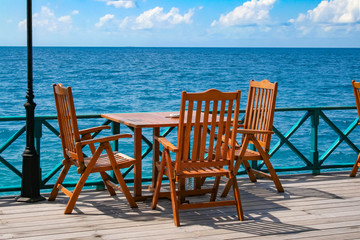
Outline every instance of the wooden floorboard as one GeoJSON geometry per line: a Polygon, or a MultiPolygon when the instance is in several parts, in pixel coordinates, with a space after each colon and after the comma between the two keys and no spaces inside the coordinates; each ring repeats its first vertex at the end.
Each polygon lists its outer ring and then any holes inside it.
{"type": "MultiPolygon", "coordinates": [[[[259,239],[332,239],[360,239],[360,177],[352,178],[348,177],[348,173],[326,173],[318,176],[306,175],[289,175],[280,177],[285,193],[278,193],[272,182],[261,178],[257,183],[252,183],[246,178],[238,179],[245,216],[245,221],[241,222],[237,220],[236,211],[234,206],[205,209],[195,209],[180,211],[181,227],[174,227],[170,200],[160,198],[157,210],[151,210],[151,200],[138,202],[139,209],[131,209],[121,193],[114,197],[108,196],[107,191],[83,191],[79,198],[73,214],[67,215],[63,214],[68,197],[62,194],[53,202],[44,201],[32,204],[15,202],[13,197],[0,197],[0,239],[187,239],[259,239]]],[[[205,197],[192,197],[190,201],[201,201],[205,197]]],[[[232,199],[232,195],[228,195],[227,199],[232,199]]],[[[222,182],[220,189],[224,186],[222,182]]]]}

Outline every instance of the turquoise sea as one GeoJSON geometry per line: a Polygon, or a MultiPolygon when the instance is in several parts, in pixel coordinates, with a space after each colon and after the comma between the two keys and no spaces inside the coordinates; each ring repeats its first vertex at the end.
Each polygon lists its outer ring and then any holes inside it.
{"type": "MultiPolygon", "coordinates": [[[[174,111],[179,109],[181,91],[198,92],[213,88],[223,91],[242,90],[241,107],[245,108],[248,86],[250,79],[260,80],[265,79],[279,83],[278,95],[276,107],[337,106],[355,106],[351,83],[352,78],[360,82],[360,49],[339,48],[136,48],[82,47],[35,47],[33,51],[34,55],[34,90],[36,106],[36,115],[56,115],[51,84],[56,83],[72,86],[77,114],[94,114],[120,112],[174,111]]],[[[26,47],[0,47],[0,116],[25,116],[24,104],[27,87],[26,47]]],[[[41,151],[41,167],[44,175],[62,159],[60,142],[48,131],[44,130],[41,151]]],[[[25,145],[23,136],[12,147],[1,153],[2,157],[21,170],[21,156],[25,145]]],[[[276,113],[274,124],[284,133],[305,113],[303,112],[276,113]]],[[[337,111],[329,116],[340,129],[344,130],[356,117],[356,111],[337,111]]],[[[297,164],[299,160],[287,148],[273,155],[274,166],[297,164]]],[[[0,122],[0,146],[25,123],[0,122]]],[[[293,143],[307,154],[309,146],[304,143],[309,137],[309,128],[305,127],[294,137],[293,143]]],[[[18,177],[0,163],[0,187],[18,181],[18,177]]],[[[336,151],[334,155],[337,160],[351,162],[355,161],[356,154],[346,146],[336,151]]],[[[325,129],[323,133],[324,149],[328,147],[327,139],[332,141],[338,136],[325,129]]],[[[86,127],[101,124],[103,120],[80,122],[80,126],[86,127]]],[[[119,146],[126,153],[132,155],[131,143],[124,143],[119,146]]],[[[356,143],[357,133],[350,134],[351,139],[356,143]]],[[[151,159],[147,158],[145,168],[150,168],[151,159]]],[[[50,123],[57,127],[57,123],[54,121],[50,123]]]]}

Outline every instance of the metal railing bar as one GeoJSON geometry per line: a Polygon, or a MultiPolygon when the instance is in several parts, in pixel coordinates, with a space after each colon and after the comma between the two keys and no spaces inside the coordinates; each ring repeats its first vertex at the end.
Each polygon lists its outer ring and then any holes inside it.
{"type": "Polygon", "coordinates": [[[62,162],[61,162],[57,164],[49,173],[44,176],[41,182],[42,185],[44,185],[59,171],[63,166],[62,162]]]}
{"type": "Polygon", "coordinates": [[[18,176],[21,178],[22,177],[22,173],[11,164],[2,157],[0,155],[0,162],[3,164],[18,176]]]}
{"type": "Polygon", "coordinates": [[[160,136],[165,137],[172,132],[173,129],[175,129],[175,127],[170,127],[165,130],[164,131],[164,132],[160,134],[160,136]]]}
{"type": "Polygon", "coordinates": [[[51,125],[48,121],[44,120],[42,122],[45,126],[46,127],[57,136],[59,137],[60,136],[60,132],[51,125]]]}
{"type": "Polygon", "coordinates": [[[313,165],[298,149],[289,141],[276,129],[274,127],[273,130],[277,136],[282,140],[280,141],[284,141],[287,146],[308,166],[313,166],[313,165]]]}
{"type": "Polygon", "coordinates": [[[26,128],[25,124],[24,126],[8,139],[0,148],[0,153],[1,153],[17,139],[25,132],[26,128]]]}
{"type": "MultiPolygon", "coordinates": [[[[328,117],[322,112],[320,112],[320,116],[334,131],[334,132],[338,134],[341,139],[341,141],[345,141],[355,152],[359,153],[360,150],[357,148],[347,136],[351,131],[350,131],[346,134],[343,133],[328,117]]],[[[358,121],[356,120],[352,123],[355,123],[355,127],[358,121]]],[[[348,130],[352,130],[351,128],[348,130]]]]}
{"type": "Polygon", "coordinates": [[[124,178],[134,169],[134,165],[133,165],[130,167],[122,174],[124,178]]]}
{"type": "Polygon", "coordinates": [[[331,120],[326,117],[323,113],[320,113],[321,118],[339,135],[338,139],[334,141],[334,142],[322,155],[319,160],[320,160],[320,165],[324,162],[339,145],[345,140],[345,141],[357,154],[360,151],[354,144],[347,136],[353,131],[358,124],[359,118],[357,118],[351,123],[347,129],[343,132],[331,122],[331,120]]]}
{"type": "MultiPolygon", "coordinates": [[[[150,140],[148,140],[142,133],[142,140],[147,144],[149,148],[152,148],[152,144],[150,140]]],[[[129,126],[127,127],[133,132],[134,132],[134,128],[129,126]]]]}
{"type": "Polygon", "coordinates": [[[275,133],[280,139],[269,152],[270,156],[272,156],[277,150],[281,148],[281,147],[302,125],[311,115],[309,111],[307,111],[291,128],[285,135],[285,136],[280,133],[277,129],[274,125],[273,128],[273,130],[275,133]],[[284,140],[280,137],[279,136],[277,133],[279,133],[281,134],[284,139],[284,140]]]}

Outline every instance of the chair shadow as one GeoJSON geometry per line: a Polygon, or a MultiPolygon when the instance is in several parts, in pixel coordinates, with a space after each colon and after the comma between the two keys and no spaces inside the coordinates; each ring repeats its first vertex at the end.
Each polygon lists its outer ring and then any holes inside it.
{"type": "MultiPolygon", "coordinates": [[[[230,229],[234,231],[245,232],[250,230],[260,236],[271,234],[275,234],[288,233],[300,231],[310,231],[315,229],[283,223],[273,212],[292,210],[281,203],[284,201],[291,201],[291,199],[305,199],[310,197],[314,197],[328,199],[342,199],[342,197],[332,193],[313,188],[299,187],[291,187],[292,182],[317,181],[308,176],[300,177],[302,179],[294,178],[280,178],[284,185],[290,184],[290,186],[285,186],[285,193],[278,193],[275,187],[271,181],[261,181],[254,183],[245,178],[238,178],[240,191],[245,217],[245,221],[238,221],[237,219],[235,206],[203,209],[195,209],[180,211],[181,226],[198,225],[200,224],[215,228],[219,228],[230,229]]],[[[131,208],[123,195],[119,193],[115,196],[109,196],[106,190],[102,192],[96,191],[82,191],[74,209],[73,214],[86,215],[105,215],[114,218],[123,218],[132,221],[140,221],[149,222],[157,219],[172,220],[172,212],[171,201],[167,199],[159,199],[157,210],[151,210],[151,199],[142,202],[138,202],[139,208],[131,208]],[[88,210],[92,208],[96,209],[96,211],[88,210]]],[[[60,193],[54,202],[43,201],[39,204],[56,204],[64,209],[68,201],[68,197],[60,193]]],[[[15,202],[13,197],[2,197],[0,200],[0,206],[24,205],[28,203],[21,203],[15,202]]],[[[189,197],[190,201],[196,202],[203,197],[208,201],[208,195],[197,197],[189,197]]],[[[233,199],[232,191],[226,199],[220,197],[221,187],[218,196],[218,200],[233,199]]],[[[169,190],[167,185],[164,190],[169,190]]],[[[60,209],[59,215],[63,213],[60,209]]],[[[332,178],[331,173],[328,178],[332,178]]]]}
{"type": "MultiPolygon", "coordinates": [[[[234,221],[232,217],[224,217],[220,220],[212,222],[214,223],[208,222],[207,226],[215,229],[219,229],[228,230],[228,233],[234,232],[243,233],[249,233],[256,236],[263,236],[285,234],[293,234],[301,232],[313,231],[318,230],[314,228],[285,223],[279,222],[275,222],[267,220],[261,220],[245,219],[247,220],[242,222],[238,221],[234,221]]],[[[184,226],[191,225],[199,224],[199,221],[194,220],[192,221],[190,220],[183,224],[184,226]]]]}

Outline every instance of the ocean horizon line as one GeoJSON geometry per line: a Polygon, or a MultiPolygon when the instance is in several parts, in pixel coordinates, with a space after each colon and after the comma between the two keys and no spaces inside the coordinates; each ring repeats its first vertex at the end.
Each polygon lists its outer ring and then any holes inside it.
{"type": "MultiPolygon", "coordinates": [[[[160,48],[180,48],[187,49],[191,48],[198,49],[360,49],[360,47],[306,47],[245,47],[223,46],[207,46],[203,47],[197,46],[33,46],[33,48],[87,48],[160,48]]],[[[2,48],[27,48],[26,44],[25,46],[0,46],[2,48]]]]}

